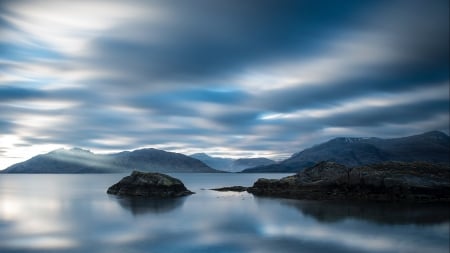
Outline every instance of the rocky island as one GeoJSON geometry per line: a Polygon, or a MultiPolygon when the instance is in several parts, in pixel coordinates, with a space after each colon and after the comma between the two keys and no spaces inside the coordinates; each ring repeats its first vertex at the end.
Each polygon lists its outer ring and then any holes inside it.
{"type": "Polygon", "coordinates": [[[333,162],[321,162],[294,175],[278,179],[258,179],[247,191],[257,196],[269,196],[298,199],[319,200],[355,200],[388,201],[433,202],[450,202],[450,169],[448,165],[440,165],[418,162],[409,163],[397,162],[389,162],[352,168],[333,162]]]}
{"type": "Polygon", "coordinates": [[[248,187],[240,186],[231,186],[229,187],[214,188],[209,190],[212,190],[222,192],[232,191],[233,192],[242,192],[246,191],[248,187]]]}
{"type": "Polygon", "coordinates": [[[137,171],[133,171],[130,176],[126,176],[117,183],[108,188],[107,193],[122,196],[139,196],[144,197],[167,198],[179,197],[193,194],[193,192],[189,191],[179,179],[160,173],[148,173],[137,171]]]}

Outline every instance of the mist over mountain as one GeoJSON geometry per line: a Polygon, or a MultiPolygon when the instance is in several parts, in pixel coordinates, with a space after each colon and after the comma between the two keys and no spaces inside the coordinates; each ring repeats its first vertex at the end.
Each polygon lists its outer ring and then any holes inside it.
{"type": "Polygon", "coordinates": [[[399,138],[383,139],[374,137],[368,138],[356,138],[344,137],[336,138],[294,154],[289,158],[279,163],[266,166],[260,166],[244,170],[243,172],[297,172],[303,169],[314,165],[322,161],[329,161],[336,162],[351,167],[366,165],[390,161],[413,162],[419,161],[424,162],[449,164],[450,142],[450,138],[447,134],[437,131],[434,131],[421,134],[399,138]]]}
{"type": "Polygon", "coordinates": [[[254,167],[259,166],[265,166],[276,163],[274,161],[267,158],[241,158],[236,160],[235,160],[232,165],[233,170],[236,171],[241,171],[245,169],[254,167]]]}
{"type": "Polygon", "coordinates": [[[234,159],[230,158],[216,157],[210,156],[204,153],[197,153],[190,155],[190,156],[201,161],[210,167],[216,169],[226,171],[232,171],[231,168],[234,161],[234,159]]]}
{"type": "Polygon", "coordinates": [[[199,160],[178,153],[168,152],[156,149],[149,148],[110,154],[95,154],[87,150],[76,148],[70,149],[60,149],[44,154],[36,156],[26,161],[13,165],[0,172],[5,173],[102,173],[125,172],[135,170],[157,172],[220,172],[211,168],[199,160]]]}
{"type": "Polygon", "coordinates": [[[197,153],[190,156],[203,162],[212,168],[219,170],[227,171],[232,172],[239,172],[245,169],[254,167],[259,166],[263,166],[276,163],[274,161],[267,158],[260,157],[256,158],[241,158],[237,159],[218,157],[210,156],[204,153],[197,153]]]}

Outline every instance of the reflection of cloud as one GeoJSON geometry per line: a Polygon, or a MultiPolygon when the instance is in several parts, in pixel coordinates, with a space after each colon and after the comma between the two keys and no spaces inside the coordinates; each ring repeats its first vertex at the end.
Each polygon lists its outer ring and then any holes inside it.
{"type": "MultiPolygon", "coordinates": [[[[333,248],[333,252],[409,252],[413,253],[428,252],[426,251],[445,253],[447,249],[431,244],[425,245],[412,241],[411,239],[417,240],[418,238],[408,238],[408,244],[399,243],[395,236],[385,232],[384,234],[375,234],[372,232],[367,233],[367,231],[342,231],[338,229],[330,227],[306,227],[302,228],[288,225],[282,228],[275,225],[267,225],[264,229],[266,235],[276,237],[284,237],[301,240],[309,241],[314,246],[320,249],[315,243],[327,241],[328,247],[323,248],[321,252],[327,252],[331,250],[329,245],[336,245],[336,250],[331,246],[333,248]]],[[[316,250],[311,252],[317,252],[316,250]]]]}
{"type": "Polygon", "coordinates": [[[32,238],[15,238],[7,242],[6,246],[13,248],[30,248],[34,250],[47,250],[51,251],[54,250],[63,250],[70,249],[76,246],[78,246],[78,242],[70,238],[63,236],[35,236],[32,238]]]}
{"type": "MultiPolygon", "coordinates": [[[[291,253],[304,252],[366,253],[381,252],[432,252],[443,253],[448,252],[448,222],[437,224],[422,224],[417,226],[413,224],[392,225],[369,222],[364,219],[344,219],[334,222],[322,222],[309,215],[305,215],[290,203],[276,199],[254,198],[247,193],[224,193],[209,191],[202,191],[185,199],[176,199],[171,203],[153,202],[149,199],[135,201],[106,195],[104,191],[110,184],[117,181],[120,175],[43,175],[39,176],[5,175],[0,178],[0,252],[96,252],[100,253],[125,251],[130,252],[179,252],[193,253],[198,252],[266,253],[275,252],[291,253]],[[2,207],[2,203],[12,203],[8,210],[2,207]]],[[[187,176],[186,180],[195,188],[212,187],[217,183],[207,175],[187,176]]],[[[224,181],[243,180],[249,182],[249,178],[233,177],[224,181]]]]}
{"type": "Polygon", "coordinates": [[[46,219],[50,219],[51,214],[55,213],[61,210],[61,206],[58,201],[50,200],[49,199],[36,201],[36,200],[27,198],[23,199],[0,195],[0,215],[2,219],[9,222],[23,219],[27,222],[16,223],[10,230],[19,233],[27,232],[32,234],[35,233],[45,233],[58,232],[62,231],[64,228],[63,224],[51,223],[46,219]],[[43,219],[36,219],[32,218],[37,214],[42,215],[43,219]],[[33,209],[33,213],[29,212],[33,209]]]}
{"type": "Polygon", "coordinates": [[[120,206],[129,211],[134,215],[140,215],[150,213],[160,214],[163,213],[170,212],[183,206],[186,197],[172,198],[155,198],[133,197],[122,197],[110,196],[110,199],[113,199],[118,202],[120,206]]]}

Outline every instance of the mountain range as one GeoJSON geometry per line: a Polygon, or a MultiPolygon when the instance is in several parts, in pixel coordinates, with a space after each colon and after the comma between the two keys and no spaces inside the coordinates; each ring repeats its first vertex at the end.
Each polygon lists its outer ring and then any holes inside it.
{"type": "Polygon", "coordinates": [[[417,135],[399,138],[385,139],[372,137],[368,138],[354,138],[344,137],[336,138],[294,154],[289,158],[279,163],[246,169],[242,172],[252,173],[273,172],[297,172],[303,169],[314,165],[322,161],[332,161],[349,167],[353,167],[373,164],[390,161],[413,162],[417,161],[434,163],[449,164],[450,146],[450,138],[447,134],[437,131],[433,131],[417,135]]]}
{"type": "Polygon", "coordinates": [[[239,172],[245,169],[260,166],[270,165],[275,163],[275,161],[265,158],[261,157],[255,158],[240,158],[238,159],[226,158],[210,156],[204,153],[197,153],[190,156],[203,162],[212,168],[219,170],[231,172],[239,172]]]}
{"type": "Polygon", "coordinates": [[[210,173],[219,171],[211,168],[202,162],[198,160],[182,154],[164,151],[150,148],[131,151],[124,151],[119,153],[109,154],[95,154],[87,150],[76,148],[70,149],[61,149],[55,150],[46,154],[38,155],[26,161],[19,163],[13,165],[0,172],[5,173],[100,173],[129,172],[136,169],[141,171],[162,172],[205,172],[210,173]]]}
{"type": "Polygon", "coordinates": [[[297,172],[323,161],[335,162],[350,167],[362,166],[390,161],[409,162],[426,162],[438,164],[450,164],[450,138],[447,134],[437,131],[433,131],[417,135],[399,138],[383,139],[374,137],[364,138],[339,137],[296,153],[286,160],[276,163],[268,158],[246,158],[236,159],[213,157],[203,153],[194,154],[190,156],[151,148],[141,149],[110,154],[95,154],[87,150],[78,148],[54,150],[46,154],[42,154],[20,163],[15,164],[7,168],[0,173],[101,173],[128,172],[135,170],[158,172],[221,172],[225,171],[232,172],[256,173],[275,172],[297,172]]]}

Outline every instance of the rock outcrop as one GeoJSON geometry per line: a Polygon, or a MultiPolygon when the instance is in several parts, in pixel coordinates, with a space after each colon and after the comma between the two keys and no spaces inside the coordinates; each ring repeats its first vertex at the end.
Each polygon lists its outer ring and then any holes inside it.
{"type": "Polygon", "coordinates": [[[363,200],[386,201],[417,201],[421,202],[436,201],[450,201],[450,166],[415,162],[416,163],[389,162],[366,166],[351,168],[332,162],[322,162],[293,175],[278,180],[272,179],[258,179],[247,191],[255,195],[264,196],[273,196],[298,199],[321,200],[363,200]]]}
{"type": "Polygon", "coordinates": [[[115,184],[108,188],[107,193],[122,196],[138,196],[149,197],[166,198],[179,197],[193,194],[193,192],[189,191],[180,180],[161,173],[146,173],[137,171],[133,171],[131,175],[125,177],[115,184]]]}

